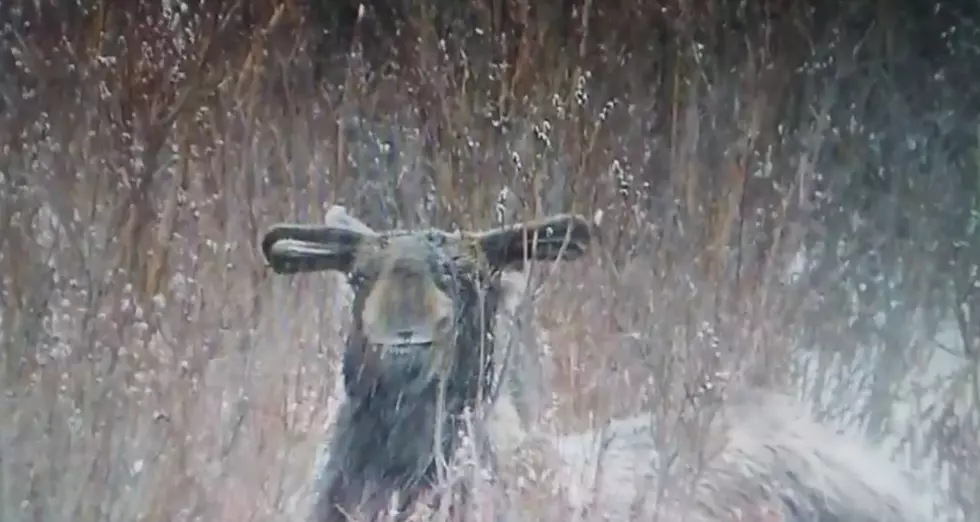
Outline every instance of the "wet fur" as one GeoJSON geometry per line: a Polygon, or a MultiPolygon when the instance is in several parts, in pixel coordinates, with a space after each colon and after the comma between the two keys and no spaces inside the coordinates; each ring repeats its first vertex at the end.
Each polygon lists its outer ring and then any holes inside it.
{"type": "MultiPolygon", "coordinates": [[[[581,216],[559,215],[480,232],[451,234],[440,231],[390,231],[379,234],[346,213],[341,206],[328,211],[325,225],[283,223],[270,228],[260,245],[271,269],[279,275],[331,271],[347,274],[354,293],[352,330],[346,340],[342,360],[343,389],[346,395],[334,426],[313,515],[317,522],[337,522],[358,514],[374,521],[386,511],[392,494],[399,494],[403,520],[420,496],[437,483],[439,456],[451,462],[467,434],[475,442],[481,467],[495,468],[494,450],[482,427],[497,396],[496,314],[502,299],[501,271],[519,269],[527,260],[562,261],[582,258],[591,240],[591,224],[581,216]],[[461,415],[468,410],[475,414],[475,433],[466,433],[461,415]]],[[[458,484],[464,508],[468,499],[466,483],[458,484]]],[[[458,507],[455,501],[448,506],[452,513],[458,507]]]]}
{"type": "MultiPolygon", "coordinates": [[[[433,486],[437,477],[436,459],[433,453],[436,422],[442,423],[442,454],[449,458],[460,448],[462,424],[459,416],[467,409],[476,411],[481,395],[485,404],[494,395],[493,369],[494,347],[493,328],[501,293],[499,274],[489,270],[472,244],[465,244],[456,252],[456,245],[443,246],[450,253],[447,266],[438,266],[435,258],[430,268],[438,277],[450,270],[448,281],[453,288],[443,286],[439,289],[456,297],[456,342],[433,347],[434,350],[453,350],[452,356],[443,358],[450,363],[436,372],[447,381],[445,415],[440,419],[437,409],[438,381],[426,379],[424,366],[386,367],[364,338],[360,316],[373,283],[370,264],[383,261],[384,252],[367,247],[358,252],[358,263],[352,278],[365,278],[356,285],[352,307],[355,320],[343,354],[343,379],[347,399],[341,407],[331,443],[321,496],[315,509],[317,522],[344,520],[341,511],[363,502],[361,509],[367,515],[383,512],[387,507],[390,495],[397,491],[402,495],[401,509],[407,511],[420,495],[433,486]],[[479,341],[486,334],[481,360],[479,341]],[[480,312],[481,292],[485,309],[480,312]]],[[[492,462],[489,442],[481,441],[481,445],[492,462]]],[[[429,238],[437,247],[440,240],[429,238]]]]}

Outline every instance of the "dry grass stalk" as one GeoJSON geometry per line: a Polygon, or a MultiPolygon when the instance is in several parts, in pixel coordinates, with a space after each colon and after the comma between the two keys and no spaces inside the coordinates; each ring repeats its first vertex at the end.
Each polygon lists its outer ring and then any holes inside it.
{"type": "MultiPolygon", "coordinates": [[[[0,267],[4,397],[0,399],[0,520],[292,520],[304,508],[317,445],[335,411],[336,347],[349,327],[337,285],[314,278],[290,285],[266,283],[257,247],[259,231],[278,220],[316,220],[324,201],[358,201],[372,219],[410,222],[420,215],[434,226],[489,224],[496,213],[502,187],[524,220],[556,210],[602,216],[602,252],[563,272],[564,280],[534,282],[535,306],[527,319],[550,367],[529,466],[514,460],[508,475],[520,504],[543,520],[602,517],[601,508],[587,515],[554,485],[562,461],[546,447],[560,436],[645,411],[656,419],[658,451],[686,454],[692,466],[712,461],[698,454],[711,415],[691,401],[719,376],[754,383],[779,384],[809,399],[826,421],[869,432],[899,457],[934,469],[960,510],[948,520],[968,520],[976,512],[976,259],[966,168],[948,156],[963,148],[951,120],[932,117],[965,113],[950,98],[904,94],[885,72],[854,66],[896,28],[891,17],[850,46],[847,38],[811,47],[816,23],[794,9],[786,15],[792,24],[763,17],[759,29],[735,34],[720,24],[720,3],[692,10],[669,2],[662,13],[625,5],[579,5],[581,15],[568,26],[552,21],[553,5],[475,6],[488,21],[482,35],[438,31],[418,16],[398,47],[398,59],[382,74],[368,66],[377,56],[343,60],[344,88],[306,83],[310,47],[300,33],[284,35],[303,11],[283,2],[252,11],[254,32],[238,40],[230,10],[181,18],[175,34],[158,11],[146,19],[153,31],[121,25],[126,9],[99,1],[76,28],[49,13],[25,29],[26,16],[2,6],[4,47],[0,71],[0,267]],[[855,179],[890,171],[894,190],[885,198],[858,198],[868,187],[855,179]],[[386,204],[392,178],[418,200],[386,204]],[[178,53],[168,35],[194,33],[195,44],[178,53]],[[375,161],[384,141],[394,150],[392,164],[375,161]],[[936,112],[908,105],[908,98],[936,101],[936,112]],[[890,208],[909,212],[904,233],[890,208]],[[936,120],[954,129],[933,136],[929,130],[936,120]],[[142,56],[142,46],[170,54],[142,56]]],[[[903,38],[880,48],[886,63],[904,64],[903,38]]],[[[778,505],[743,506],[742,518],[763,517],[778,505]]],[[[652,488],[666,502],[676,501],[668,484],[652,488]]]]}

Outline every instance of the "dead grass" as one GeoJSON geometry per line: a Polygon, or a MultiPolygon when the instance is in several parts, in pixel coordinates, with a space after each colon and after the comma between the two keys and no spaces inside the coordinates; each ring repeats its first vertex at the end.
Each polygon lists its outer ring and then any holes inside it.
{"type": "MultiPolygon", "coordinates": [[[[656,449],[695,458],[710,411],[697,407],[723,385],[761,384],[792,390],[826,411],[828,419],[887,442],[902,459],[934,469],[967,517],[976,514],[980,396],[978,380],[977,228],[959,227],[978,207],[968,196],[977,164],[957,164],[945,154],[947,141],[925,131],[927,119],[906,106],[905,121],[850,107],[839,86],[878,89],[883,80],[854,73],[843,42],[808,44],[791,23],[744,33],[699,31],[716,19],[671,3],[661,14],[637,10],[629,3],[564,28],[546,24],[550,7],[511,6],[510,20],[526,20],[504,45],[499,20],[478,1],[469,6],[484,29],[475,33],[452,25],[440,36],[422,10],[414,14],[386,69],[354,51],[319,84],[313,82],[301,12],[292,2],[262,4],[243,26],[237,3],[209,10],[126,11],[97,1],[82,23],[55,32],[8,24],[0,90],[7,101],[0,115],[0,211],[3,389],[0,441],[0,519],[7,521],[295,520],[304,509],[317,449],[335,405],[334,369],[347,314],[334,283],[318,276],[272,279],[265,273],[256,240],[276,220],[319,220],[327,204],[345,204],[372,226],[479,226],[563,210],[597,216],[601,242],[586,260],[539,280],[533,316],[539,350],[553,370],[542,418],[545,434],[594,429],[608,418],[647,410],[658,423],[656,449]],[[917,166],[944,176],[924,183],[907,155],[872,154],[872,131],[901,142],[919,127],[917,166]],[[905,184],[863,208],[854,174],[881,166],[905,184]],[[934,383],[921,383],[941,341],[952,354],[934,383]],[[643,23],[665,34],[654,49],[636,37],[643,23]],[[896,208],[908,212],[909,230],[896,233],[896,208]],[[790,273],[802,250],[809,261],[790,273]]],[[[525,507],[545,521],[570,518],[544,451],[511,461],[508,476],[525,507]]]]}

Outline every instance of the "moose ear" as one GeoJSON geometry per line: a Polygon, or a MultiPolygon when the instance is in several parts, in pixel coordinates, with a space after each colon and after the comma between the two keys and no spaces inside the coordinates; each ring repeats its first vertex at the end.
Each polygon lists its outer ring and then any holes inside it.
{"type": "Polygon", "coordinates": [[[278,274],[290,274],[331,270],[346,272],[352,268],[358,248],[370,236],[362,232],[348,227],[324,225],[278,224],[267,231],[262,240],[262,251],[274,272],[278,274]]]}
{"type": "Polygon", "coordinates": [[[579,259],[585,253],[591,240],[591,227],[589,222],[581,216],[562,214],[549,217],[539,221],[527,222],[490,230],[475,235],[490,264],[500,269],[516,269],[523,265],[524,260],[550,261],[579,259]]]}

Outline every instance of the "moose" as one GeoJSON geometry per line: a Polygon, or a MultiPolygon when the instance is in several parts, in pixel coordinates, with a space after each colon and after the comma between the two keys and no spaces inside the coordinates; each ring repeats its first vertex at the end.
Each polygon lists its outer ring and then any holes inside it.
{"type": "MultiPolygon", "coordinates": [[[[265,233],[260,247],[273,272],[280,275],[330,271],[342,274],[353,291],[352,322],[342,355],[341,370],[345,398],[334,422],[327,458],[313,511],[315,522],[339,522],[360,512],[361,520],[378,520],[386,511],[393,495],[397,495],[398,520],[406,520],[424,493],[435,491],[441,463],[460,448],[466,435],[476,442],[482,463],[494,469],[493,443],[463,420],[466,413],[486,411],[494,402],[501,379],[493,371],[499,355],[493,333],[497,311],[503,298],[501,276],[505,271],[521,269],[528,261],[578,260],[585,254],[592,238],[591,224],[582,216],[566,214],[480,231],[448,231],[437,229],[375,231],[337,206],[323,225],[277,223],[265,233]]],[[[469,497],[464,484],[459,496],[465,501],[469,497]]],[[[453,500],[445,505],[452,512],[457,512],[453,500]]]]}

